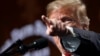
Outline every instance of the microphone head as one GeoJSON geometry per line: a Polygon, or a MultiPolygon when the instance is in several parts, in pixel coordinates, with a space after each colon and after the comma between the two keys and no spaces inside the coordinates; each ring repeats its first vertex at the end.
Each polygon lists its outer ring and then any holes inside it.
{"type": "Polygon", "coordinates": [[[41,49],[47,46],[48,44],[48,40],[45,38],[41,38],[39,39],[34,41],[30,44],[28,46],[29,49],[34,48],[32,49],[38,50],[36,49],[41,49]]]}

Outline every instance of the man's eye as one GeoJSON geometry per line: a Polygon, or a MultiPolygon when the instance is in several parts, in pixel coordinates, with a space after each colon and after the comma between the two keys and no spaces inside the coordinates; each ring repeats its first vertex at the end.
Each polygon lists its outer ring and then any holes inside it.
{"type": "Polygon", "coordinates": [[[60,20],[63,22],[69,21],[73,21],[73,19],[72,18],[64,17],[60,20]]]}

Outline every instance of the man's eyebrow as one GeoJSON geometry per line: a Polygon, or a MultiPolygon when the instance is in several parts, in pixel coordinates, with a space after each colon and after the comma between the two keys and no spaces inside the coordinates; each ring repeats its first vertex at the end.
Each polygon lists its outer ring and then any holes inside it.
{"type": "Polygon", "coordinates": [[[70,17],[62,17],[61,19],[63,22],[68,21],[76,21],[74,18],[70,17]]]}

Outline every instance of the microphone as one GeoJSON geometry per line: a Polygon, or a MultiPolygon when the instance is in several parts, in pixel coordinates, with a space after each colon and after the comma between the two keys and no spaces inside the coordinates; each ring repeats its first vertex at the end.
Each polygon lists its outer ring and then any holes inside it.
{"type": "Polygon", "coordinates": [[[34,48],[35,50],[44,48],[45,47],[48,45],[48,42],[46,38],[42,38],[40,39],[39,39],[35,41],[34,41],[27,46],[28,49],[34,48]]]}
{"type": "Polygon", "coordinates": [[[18,52],[22,54],[23,54],[29,50],[31,49],[38,50],[44,48],[48,45],[48,42],[46,38],[41,38],[39,39],[34,41],[28,45],[23,45],[19,46],[18,50],[16,51],[18,52]]]}
{"type": "Polygon", "coordinates": [[[48,42],[46,38],[41,38],[39,39],[34,41],[28,45],[24,45],[22,41],[20,40],[18,40],[7,49],[3,52],[0,54],[0,56],[12,56],[17,53],[24,54],[26,53],[24,52],[26,52],[30,49],[38,50],[43,48],[47,46],[48,44],[48,42]]]}

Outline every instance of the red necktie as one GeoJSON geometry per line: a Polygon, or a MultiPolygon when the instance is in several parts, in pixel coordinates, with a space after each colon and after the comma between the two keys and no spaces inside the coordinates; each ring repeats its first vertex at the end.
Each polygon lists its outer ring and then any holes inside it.
{"type": "Polygon", "coordinates": [[[66,56],[71,56],[71,53],[70,52],[66,52],[65,55],[66,56]]]}

